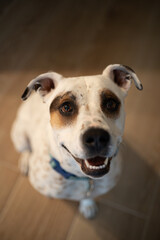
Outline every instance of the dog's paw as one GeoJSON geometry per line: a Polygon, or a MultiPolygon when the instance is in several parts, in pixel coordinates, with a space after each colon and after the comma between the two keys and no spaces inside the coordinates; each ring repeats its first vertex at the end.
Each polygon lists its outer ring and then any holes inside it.
{"type": "Polygon", "coordinates": [[[96,203],[95,204],[94,200],[90,199],[84,199],[80,201],[79,212],[80,210],[80,212],[85,218],[90,219],[94,218],[96,215],[98,211],[98,209],[96,203]]]}
{"type": "Polygon", "coordinates": [[[19,161],[19,165],[18,166],[20,170],[23,175],[27,176],[29,171],[29,164],[30,152],[26,151],[27,152],[23,152],[20,157],[19,161]]]}

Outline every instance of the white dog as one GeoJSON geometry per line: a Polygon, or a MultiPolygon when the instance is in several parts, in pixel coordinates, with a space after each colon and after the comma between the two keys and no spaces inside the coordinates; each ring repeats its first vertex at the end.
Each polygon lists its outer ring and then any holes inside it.
{"type": "Polygon", "coordinates": [[[54,72],[45,73],[37,77],[30,82],[22,96],[23,101],[30,97],[28,100],[21,105],[15,122],[12,131],[12,138],[16,148],[21,154],[20,168],[24,175],[28,173],[31,184],[41,193],[47,196],[55,198],[78,200],[80,201],[80,212],[87,218],[91,218],[95,216],[97,209],[94,198],[109,191],[116,184],[121,168],[121,160],[119,155],[117,155],[120,144],[122,140],[125,119],[124,106],[124,100],[130,87],[132,79],[139,90],[142,90],[142,85],[133,70],[126,66],[116,64],[107,66],[101,75],[89,76],[66,78],[54,72]],[[30,96],[32,90],[39,92],[30,96]]]}

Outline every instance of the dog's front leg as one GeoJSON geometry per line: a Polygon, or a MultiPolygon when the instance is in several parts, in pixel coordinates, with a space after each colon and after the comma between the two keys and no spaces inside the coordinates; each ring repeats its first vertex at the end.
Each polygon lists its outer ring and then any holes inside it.
{"type": "Polygon", "coordinates": [[[20,170],[23,175],[27,176],[29,172],[29,161],[31,154],[31,152],[27,151],[23,151],[25,152],[22,152],[20,157],[19,159],[19,163],[18,165],[20,170]]]}
{"type": "Polygon", "coordinates": [[[98,211],[97,205],[96,204],[94,200],[90,198],[85,198],[87,199],[83,199],[80,201],[79,210],[80,212],[85,218],[90,219],[95,217],[98,211]]]}

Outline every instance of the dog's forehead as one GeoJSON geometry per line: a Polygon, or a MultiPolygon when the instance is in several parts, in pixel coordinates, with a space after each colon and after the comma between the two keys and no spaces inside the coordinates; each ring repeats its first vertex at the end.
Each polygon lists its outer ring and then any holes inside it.
{"type": "Polygon", "coordinates": [[[106,77],[102,75],[95,75],[91,76],[85,76],[79,77],[65,78],[62,80],[58,86],[57,90],[57,94],[61,92],[72,92],[76,95],[81,95],[83,98],[83,94],[85,94],[90,95],[99,93],[98,94],[105,89],[107,89],[113,92],[120,98],[121,98],[121,94],[122,96],[120,89],[111,79],[106,77]]]}
{"type": "Polygon", "coordinates": [[[103,105],[108,96],[116,100],[114,101],[123,104],[123,93],[118,86],[111,79],[107,78],[102,75],[96,75],[94,76],[81,77],[69,78],[63,78],[59,83],[56,88],[52,90],[48,104],[51,115],[51,123],[54,129],[63,129],[63,133],[68,134],[64,130],[68,131],[72,127],[76,127],[77,131],[80,132],[90,126],[96,126],[103,125],[105,128],[111,125],[112,121],[114,126],[116,122],[112,119],[119,119],[122,114],[118,111],[117,115],[112,116],[107,115],[104,110],[103,105]],[[65,105],[67,106],[68,102],[76,110],[72,116],[66,118],[59,110],[65,105]]]}

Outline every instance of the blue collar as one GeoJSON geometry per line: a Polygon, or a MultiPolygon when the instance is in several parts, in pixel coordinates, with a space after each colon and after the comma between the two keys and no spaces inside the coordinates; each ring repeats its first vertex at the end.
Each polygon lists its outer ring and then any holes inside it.
{"type": "Polygon", "coordinates": [[[73,174],[68,172],[62,168],[59,162],[60,161],[58,161],[53,157],[50,155],[50,164],[52,168],[66,179],[73,180],[89,180],[89,178],[87,177],[79,177],[73,174]]]}

